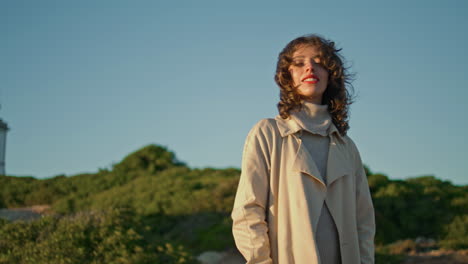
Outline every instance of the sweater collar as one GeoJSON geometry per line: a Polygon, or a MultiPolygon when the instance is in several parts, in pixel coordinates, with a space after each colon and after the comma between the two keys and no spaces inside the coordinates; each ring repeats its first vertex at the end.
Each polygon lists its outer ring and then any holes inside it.
{"type": "Polygon", "coordinates": [[[318,134],[324,136],[331,135],[335,135],[342,140],[342,137],[338,130],[331,120],[331,115],[329,114],[327,105],[319,105],[308,102],[304,102],[300,110],[291,113],[290,117],[286,119],[281,118],[279,115],[275,117],[278,125],[279,131],[282,137],[284,137],[298,132],[304,130],[314,134],[318,134]]]}
{"type": "Polygon", "coordinates": [[[299,111],[295,111],[291,112],[291,119],[295,121],[299,126],[302,129],[311,133],[326,136],[329,134],[329,128],[332,122],[330,114],[328,112],[328,105],[320,105],[305,101],[299,111]]]}

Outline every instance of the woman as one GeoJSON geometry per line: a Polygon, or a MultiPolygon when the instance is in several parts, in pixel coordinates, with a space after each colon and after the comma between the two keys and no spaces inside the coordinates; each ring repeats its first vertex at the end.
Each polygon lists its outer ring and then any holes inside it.
{"type": "Polygon", "coordinates": [[[264,119],[257,123],[248,134],[243,152],[242,171],[232,214],[234,239],[239,250],[249,263],[275,264],[330,263],[374,263],[374,240],[375,227],[373,206],[366,177],[358,150],[352,140],[346,135],[348,128],[348,111],[351,100],[347,88],[349,77],[334,43],[316,35],[308,35],[292,40],[279,55],[275,78],[280,90],[279,115],[274,119],[264,119]]]}

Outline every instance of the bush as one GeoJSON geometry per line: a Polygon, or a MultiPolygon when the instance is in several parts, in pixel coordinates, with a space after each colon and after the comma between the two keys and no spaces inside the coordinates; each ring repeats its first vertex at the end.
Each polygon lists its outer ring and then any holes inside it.
{"type": "Polygon", "coordinates": [[[37,221],[29,222],[20,221],[9,223],[1,223],[0,228],[0,263],[46,264],[50,263],[65,264],[89,264],[108,263],[123,264],[168,263],[196,263],[191,255],[181,247],[175,247],[167,243],[162,247],[151,247],[135,229],[136,224],[133,219],[132,213],[118,210],[104,212],[79,213],[72,216],[58,217],[45,217],[37,221]]]}
{"type": "Polygon", "coordinates": [[[444,239],[440,241],[440,245],[444,248],[451,249],[468,249],[468,215],[466,214],[461,216],[456,216],[450,224],[446,228],[447,234],[444,239]]]}

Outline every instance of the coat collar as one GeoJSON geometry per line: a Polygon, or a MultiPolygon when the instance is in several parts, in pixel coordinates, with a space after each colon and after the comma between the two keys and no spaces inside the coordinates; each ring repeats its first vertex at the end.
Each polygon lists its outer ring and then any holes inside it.
{"type": "MultiPolygon", "coordinates": [[[[299,124],[290,118],[286,119],[284,119],[278,115],[275,118],[281,136],[284,137],[294,134],[303,130],[299,125],[299,124]]],[[[341,135],[335,125],[332,123],[329,128],[329,134],[332,135],[343,143],[344,141],[343,137],[341,135]]]]}
{"type": "Polygon", "coordinates": [[[327,179],[326,184],[313,159],[309,152],[302,143],[300,136],[302,132],[302,129],[292,118],[282,119],[279,115],[275,117],[280,135],[284,138],[293,135],[295,139],[290,138],[296,146],[296,152],[293,164],[294,169],[310,175],[325,186],[330,186],[333,182],[342,177],[351,173],[352,169],[349,159],[346,155],[347,154],[345,141],[334,124],[331,124],[329,133],[330,139],[329,149],[327,163],[327,179]]]}

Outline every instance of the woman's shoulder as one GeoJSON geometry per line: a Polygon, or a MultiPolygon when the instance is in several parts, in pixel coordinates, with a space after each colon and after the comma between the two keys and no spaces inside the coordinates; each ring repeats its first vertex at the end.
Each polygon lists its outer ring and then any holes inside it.
{"type": "Polygon", "coordinates": [[[256,123],[253,127],[253,128],[262,129],[269,129],[274,128],[275,125],[276,127],[276,123],[275,119],[271,118],[264,118],[256,122],[256,123]]]}
{"type": "Polygon", "coordinates": [[[249,135],[261,135],[268,136],[269,138],[273,136],[279,135],[278,127],[275,119],[271,118],[264,118],[255,123],[251,129],[249,133],[249,135]]]}
{"type": "Polygon", "coordinates": [[[254,124],[251,130],[252,131],[258,131],[265,132],[275,130],[277,126],[276,123],[275,119],[271,118],[265,118],[261,119],[254,124]]]}

